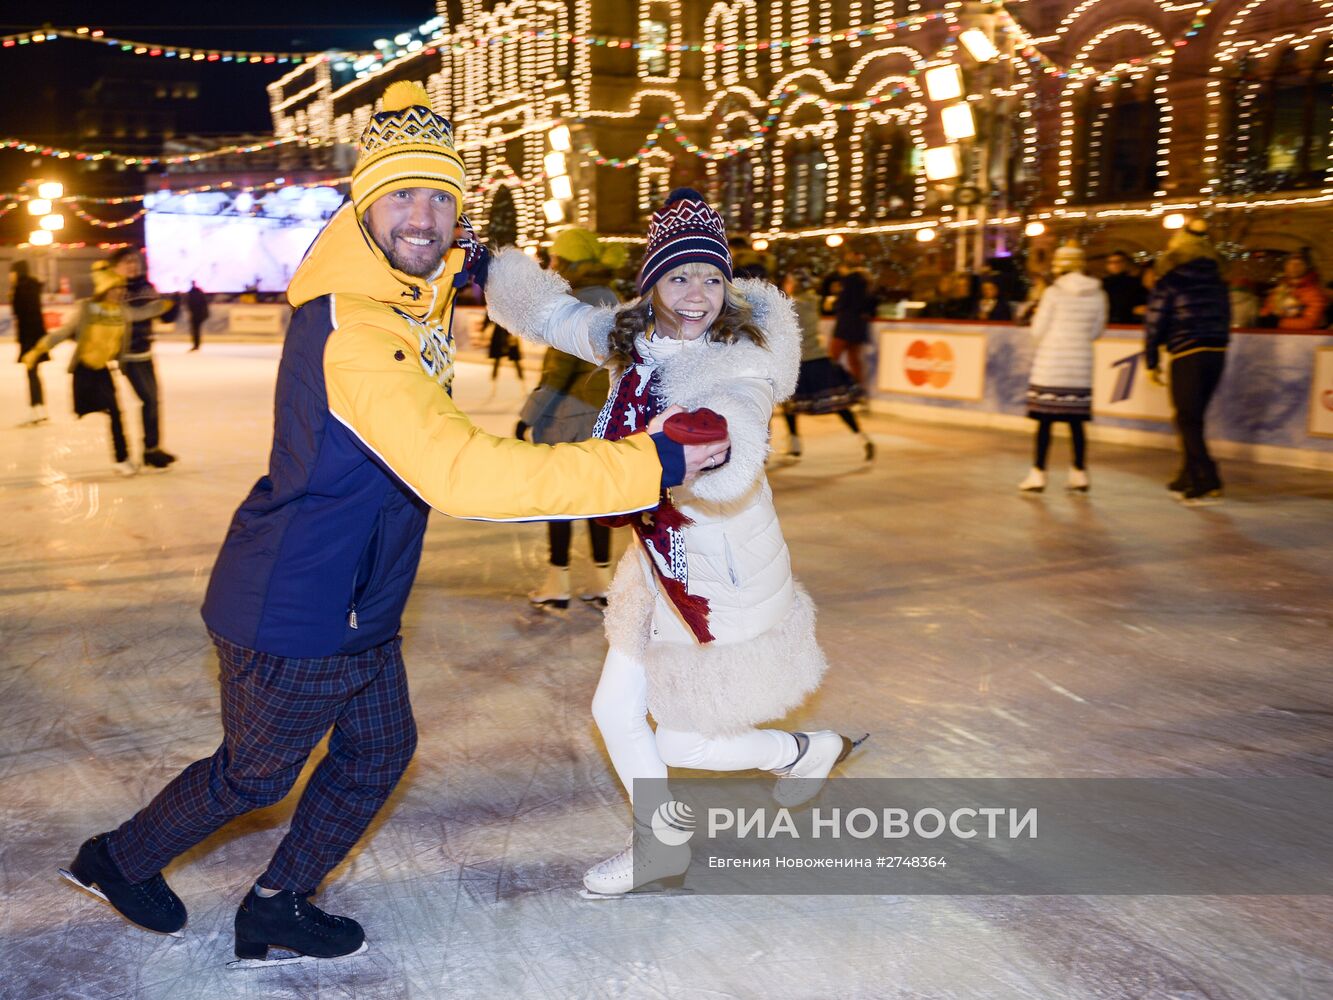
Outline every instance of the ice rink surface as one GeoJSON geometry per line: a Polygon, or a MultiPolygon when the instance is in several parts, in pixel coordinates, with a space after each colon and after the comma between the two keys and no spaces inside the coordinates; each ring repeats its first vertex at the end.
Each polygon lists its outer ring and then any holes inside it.
{"type": "MultiPolygon", "coordinates": [[[[72,419],[64,347],[43,371],[54,419],[41,429],[17,429],[26,400],[19,366],[0,368],[0,822],[0,995],[7,998],[755,998],[1325,999],[1333,995],[1333,912],[1326,897],[690,897],[588,903],[575,894],[582,870],[623,844],[628,813],[587,709],[604,652],[599,616],[582,606],[559,618],[530,612],[524,599],[546,558],[543,527],[433,519],[402,632],[421,737],[416,758],[393,799],[317,901],[365,924],[371,950],[337,965],[229,972],[234,909],[282,835],[295,798],[236,822],[166,870],[191,913],[183,938],[141,932],[55,877],[87,835],[116,826],[220,738],[215,656],[196,611],[232,510],[267,466],[276,346],[212,343],[195,355],[172,343],[158,346],[166,447],[181,458],[168,474],[113,477],[105,418],[72,419]]],[[[870,419],[880,457],[870,469],[836,418],[804,420],[805,459],[769,471],[797,573],[819,604],[819,631],[833,668],[822,690],[792,721],[873,734],[847,773],[870,777],[1330,776],[1333,768],[1330,620],[1333,616],[1333,475],[1225,461],[1228,501],[1215,509],[1182,509],[1162,489],[1175,467],[1172,453],[1091,444],[1092,495],[1068,497],[1061,488],[1067,441],[1054,443],[1054,488],[1038,499],[1014,491],[1029,462],[1026,435],[870,419]]],[[[482,366],[461,365],[457,397],[485,428],[508,434],[523,396],[510,367],[493,397],[482,366]]],[[[587,576],[586,536],[576,528],[574,586],[587,576]]],[[[137,402],[120,383],[132,442],[139,438],[137,402]]]]}

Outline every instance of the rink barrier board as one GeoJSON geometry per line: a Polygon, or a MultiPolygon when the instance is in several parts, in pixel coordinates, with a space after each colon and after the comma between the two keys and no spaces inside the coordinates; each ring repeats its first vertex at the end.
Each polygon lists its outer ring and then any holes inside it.
{"type": "MultiPolygon", "coordinates": [[[[874,410],[911,419],[1029,432],[1025,395],[1034,350],[1030,328],[1008,324],[948,321],[875,321],[866,360],[874,410]],[[892,358],[895,370],[879,363],[892,358]]],[[[1222,382],[1208,414],[1209,441],[1220,457],[1299,467],[1333,470],[1333,333],[1234,330],[1222,382]]],[[[1094,344],[1094,417],[1088,435],[1095,440],[1138,446],[1175,449],[1168,392],[1150,382],[1142,360],[1140,331],[1133,327],[1113,327],[1094,344]]],[[[279,338],[291,310],[283,304],[213,303],[203,336],[279,338]],[[232,330],[233,309],[239,329],[232,330]]],[[[460,358],[486,357],[485,310],[475,305],[456,308],[453,329],[460,358]]],[[[57,327],[75,307],[71,303],[51,303],[43,306],[48,329],[57,327]]],[[[0,341],[14,340],[10,307],[0,304],[0,341]]],[[[188,320],[184,309],[176,324],[157,324],[158,333],[188,335],[188,320]]],[[[540,364],[540,350],[525,351],[526,366],[540,364]]],[[[820,321],[824,334],[831,333],[832,319],[820,321]]]]}
{"type": "MultiPolygon", "coordinates": [[[[975,322],[908,320],[875,322],[867,359],[874,410],[911,419],[1030,432],[1025,395],[1034,352],[1030,327],[975,322]],[[985,337],[984,379],[979,394],[973,384],[965,388],[971,399],[959,399],[955,379],[973,380],[961,363],[948,368],[978,336],[985,337]],[[931,358],[930,378],[921,379],[922,357],[931,358]],[[911,385],[903,382],[913,370],[918,376],[911,385]]],[[[1208,413],[1209,441],[1220,457],[1292,466],[1333,470],[1333,334],[1325,332],[1248,331],[1233,331],[1224,376],[1208,413]]],[[[1150,382],[1143,362],[1141,329],[1113,326],[1094,345],[1093,419],[1088,435],[1096,440],[1139,446],[1176,448],[1168,391],[1150,382]]],[[[832,320],[824,319],[824,332],[831,332],[832,320]]]]}

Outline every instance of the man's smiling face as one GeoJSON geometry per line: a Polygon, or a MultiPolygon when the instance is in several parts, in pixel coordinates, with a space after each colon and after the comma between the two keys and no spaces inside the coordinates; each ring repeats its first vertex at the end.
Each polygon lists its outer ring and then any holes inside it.
{"type": "Polygon", "coordinates": [[[376,199],[365,213],[366,227],[394,269],[418,277],[428,277],[437,271],[445,254],[451,246],[457,217],[457,203],[451,194],[432,188],[406,188],[390,192],[376,199]]]}

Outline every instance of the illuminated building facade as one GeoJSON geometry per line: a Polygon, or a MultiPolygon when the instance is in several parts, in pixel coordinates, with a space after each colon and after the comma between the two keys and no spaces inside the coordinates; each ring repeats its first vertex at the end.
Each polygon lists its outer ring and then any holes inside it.
{"type": "Polygon", "coordinates": [[[1037,251],[1070,234],[1105,249],[1157,250],[1168,214],[1207,214],[1225,241],[1266,240],[1277,248],[1313,244],[1333,263],[1325,215],[1333,200],[1329,134],[1333,124],[1333,0],[1016,0],[1008,4],[858,0],[838,4],[752,0],[522,0],[440,0],[436,17],[415,33],[377,43],[382,55],[347,64],[330,55],[303,64],[269,87],[275,133],[354,143],[388,82],[405,78],[425,85],[439,111],[453,118],[474,189],[467,208],[481,231],[498,243],[539,244],[570,221],[632,242],[641,240],[648,214],[672,186],[690,184],[706,191],[737,232],[767,241],[781,257],[832,237],[907,249],[930,227],[968,264],[1028,241],[1037,251]],[[956,66],[957,95],[927,87],[929,69],[956,66]],[[961,33],[978,27],[998,53],[975,53],[961,33]],[[568,125],[571,148],[553,159],[552,129],[568,125]]]}

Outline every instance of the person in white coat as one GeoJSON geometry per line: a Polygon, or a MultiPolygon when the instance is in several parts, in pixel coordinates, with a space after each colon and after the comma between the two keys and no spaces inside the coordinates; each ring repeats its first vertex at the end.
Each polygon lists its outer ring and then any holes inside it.
{"type": "Polygon", "coordinates": [[[1086,438],[1083,425],[1092,418],[1093,341],[1105,331],[1109,304],[1101,282],[1083,273],[1086,261],[1083,250],[1073,243],[1058,248],[1053,257],[1054,282],[1046,289],[1037,305],[1031,328],[1037,344],[1026,395],[1028,416],[1037,421],[1034,465],[1018,488],[1025,493],[1039,493],[1047,486],[1046,467],[1054,423],[1065,422],[1069,428],[1073,453],[1066,489],[1076,492],[1088,492],[1090,483],[1086,468],[1086,438]]]}
{"type": "MultiPolygon", "coordinates": [[[[827,666],[816,639],[814,603],[794,579],[764,469],[772,409],[795,390],[802,342],[792,305],[776,288],[760,280],[734,281],[723,219],[692,189],[678,189],[652,218],[635,301],[616,309],[590,307],[569,296],[567,283],[516,250],[503,253],[492,263],[487,306],[495,320],[516,333],[613,369],[617,380],[593,433],[615,440],[676,407],[711,410],[725,418],[732,446],[728,460],[685,487],[666,491],[657,510],[628,519],[638,537],[618,566],[607,598],[606,629],[610,647],[591,707],[611,760],[640,817],[649,815],[635,799],[635,781],[660,778],[651,787],[664,788],[669,766],[722,771],[761,769],[780,774],[773,794],[785,806],[807,801],[854,744],[835,731],[793,732],[755,726],[787,714],[818,686],[827,666]]],[[[627,848],[588,870],[583,883],[594,894],[619,894],[658,879],[683,873],[689,862],[688,847],[667,848],[639,822],[627,848]]]]}

